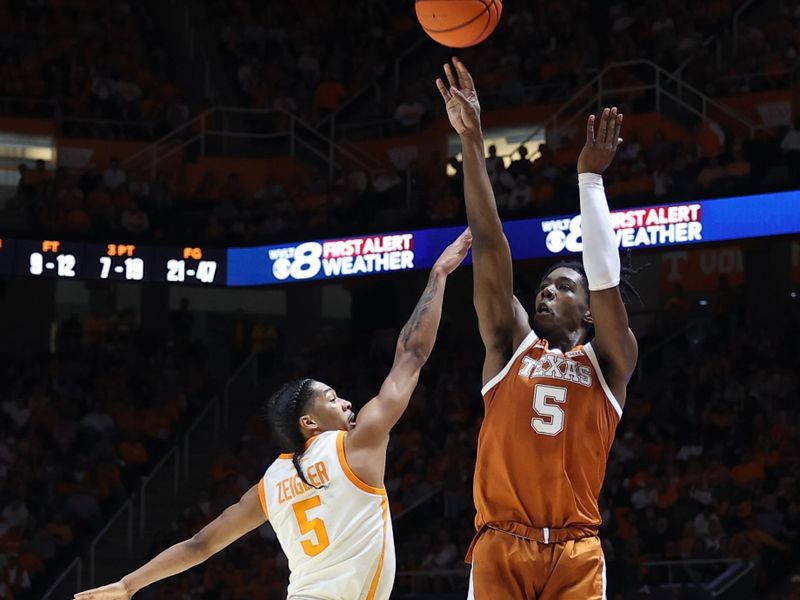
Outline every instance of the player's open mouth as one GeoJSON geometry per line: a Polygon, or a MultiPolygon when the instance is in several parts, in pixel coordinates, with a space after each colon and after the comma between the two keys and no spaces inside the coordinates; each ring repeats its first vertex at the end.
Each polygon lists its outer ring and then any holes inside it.
{"type": "Polygon", "coordinates": [[[356,418],[355,413],[351,413],[351,414],[348,420],[349,425],[350,429],[354,428],[356,425],[356,418]]]}
{"type": "Polygon", "coordinates": [[[537,307],[536,312],[538,314],[552,314],[552,312],[548,306],[544,304],[541,304],[537,307]]]}

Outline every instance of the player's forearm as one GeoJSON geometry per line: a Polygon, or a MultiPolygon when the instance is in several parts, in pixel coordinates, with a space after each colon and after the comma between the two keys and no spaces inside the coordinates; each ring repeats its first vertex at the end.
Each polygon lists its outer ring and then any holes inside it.
{"type": "Polygon", "coordinates": [[[413,357],[420,365],[426,362],[434,346],[441,317],[444,293],[447,274],[442,270],[435,267],[431,272],[425,289],[411,316],[400,332],[397,344],[397,354],[405,353],[413,357]]]}
{"type": "Polygon", "coordinates": [[[137,570],[123,577],[122,582],[132,595],[147,586],[153,583],[190,569],[208,558],[207,554],[194,540],[190,539],[176,544],[165,550],[137,570]]]}
{"type": "Polygon", "coordinates": [[[621,268],[618,247],[604,190],[602,176],[596,173],[579,173],[579,186],[583,248],[583,262],[590,291],[599,291],[612,288],[619,284],[621,268]]]}
{"type": "Polygon", "coordinates": [[[480,252],[480,247],[505,242],[501,221],[498,214],[496,203],[490,180],[487,173],[484,152],[483,139],[481,135],[465,135],[461,137],[464,177],[464,190],[467,220],[473,236],[473,245],[474,251],[480,252]]]}

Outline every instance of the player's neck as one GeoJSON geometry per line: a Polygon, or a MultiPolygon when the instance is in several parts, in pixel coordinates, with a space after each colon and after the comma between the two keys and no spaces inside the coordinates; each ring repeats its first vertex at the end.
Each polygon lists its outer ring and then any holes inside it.
{"type": "Polygon", "coordinates": [[[543,332],[543,337],[548,341],[548,348],[558,350],[565,353],[571,350],[583,342],[584,335],[583,331],[565,331],[557,331],[543,332]]]}

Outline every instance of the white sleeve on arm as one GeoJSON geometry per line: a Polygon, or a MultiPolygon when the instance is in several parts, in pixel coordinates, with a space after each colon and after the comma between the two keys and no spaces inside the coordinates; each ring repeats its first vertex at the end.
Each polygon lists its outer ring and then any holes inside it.
{"type": "Polygon", "coordinates": [[[583,251],[583,263],[590,291],[599,291],[618,286],[620,279],[621,266],[616,236],[612,226],[611,217],[604,190],[602,176],[594,173],[579,173],[578,178],[579,186],[583,251]]]}

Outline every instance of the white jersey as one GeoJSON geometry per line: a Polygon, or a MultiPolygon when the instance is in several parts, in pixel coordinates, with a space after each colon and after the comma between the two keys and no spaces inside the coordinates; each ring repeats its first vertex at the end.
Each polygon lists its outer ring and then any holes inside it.
{"type": "Polygon", "coordinates": [[[300,462],[307,480],[318,489],[306,486],[300,479],[293,465],[291,454],[282,454],[268,468],[259,485],[259,494],[266,514],[288,559],[290,574],[287,600],[388,600],[394,583],[395,571],[394,542],[386,489],[372,487],[359,480],[347,464],[344,443],[347,433],[343,431],[329,431],[310,439],[300,462]]]}

